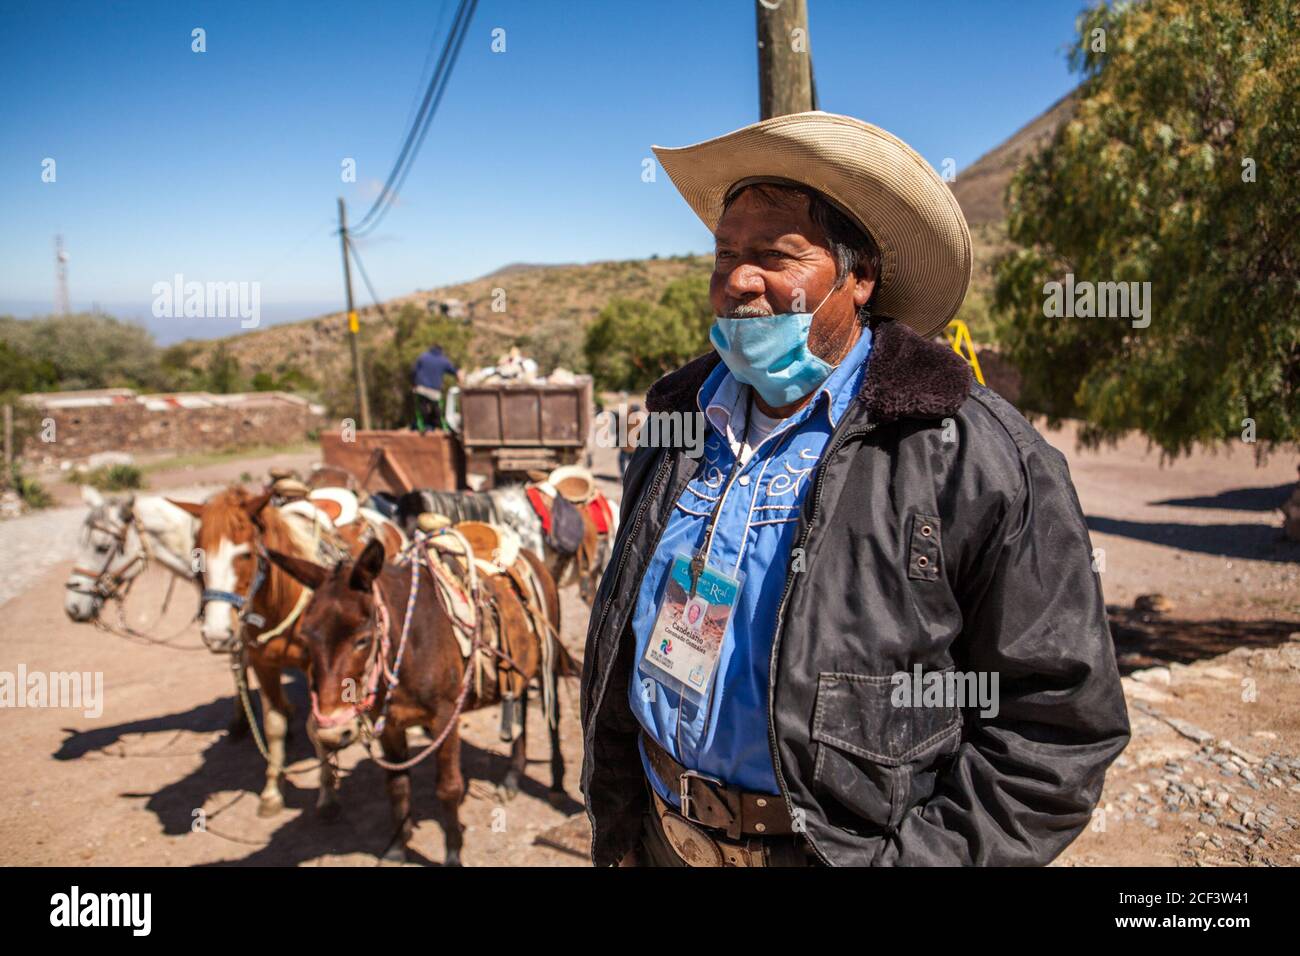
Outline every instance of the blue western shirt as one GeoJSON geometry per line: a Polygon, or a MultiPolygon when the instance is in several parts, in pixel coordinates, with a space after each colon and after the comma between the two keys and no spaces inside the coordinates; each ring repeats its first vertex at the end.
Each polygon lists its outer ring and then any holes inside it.
{"type": "MultiPolygon", "coordinates": [[[[637,646],[628,696],[631,709],[646,732],[682,765],[750,792],[779,793],[768,741],[768,689],[777,610],[789,568],[797,520],[818,463],[836,424],[861,386],[871,347],[871,332],[864,328],[858,342],[805,406],[777,426],[755,450],[726,493],[711,546],[710,565],[732,576],[741,571],[745,576],[724,637],[709,695],[698,705],[642,669],[641,662],[660,607],[670,567],[678,553],[694,554],[702,547],[707,524],[732,471],[745,435],[746,387],[720,362],[698,391],[697,402],[709,423],[698,470],[678,499],[641,584],[632,621],[637,646]]],[[[657,778],[640,747],[645,773],[660,796],[675,807],[680,803],[676,781],[667,786],[657,778]]]]}

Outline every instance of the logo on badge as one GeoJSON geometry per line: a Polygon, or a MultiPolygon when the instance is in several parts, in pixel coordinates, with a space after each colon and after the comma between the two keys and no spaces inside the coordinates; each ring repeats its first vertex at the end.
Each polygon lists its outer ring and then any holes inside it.
{"type": "Polygon", "coordinates": [[[671,654],[672,650],[672,640],[666,637],[661,640],[660,649],[660,653],[667,655],[671,654]]]}

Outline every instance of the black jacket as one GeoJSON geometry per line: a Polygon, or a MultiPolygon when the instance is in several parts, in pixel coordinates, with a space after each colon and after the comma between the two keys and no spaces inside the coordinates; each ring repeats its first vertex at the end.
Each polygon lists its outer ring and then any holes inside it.
{"type": "MultiPolygon", "coordinates": [[[[878,324],[864,382],[829,441],[801,514],[794,541],[805,550],[784,581],[763,582],[783,589],[770,668],[769,739],[778,781],[792,817],[825,863],[841,865],[1044,864],[1061,852],[1087,824],[1108,767],[1129,739],[1129,724],[1089,539],[1065,461],[1003,398],[972,382],[967,364],[948,348],[921,338],[897,322],[878,324]],[[893,706],[893,674],[934,671],[997,672],[1000,711],[987,719],[971,708],[893,706]]],[[[635,844],[647,799],[636,741],[639,726],[626,701],[635,648],[629,622],[644,573],[675,502],[699,463],[676,449],[639,448],[626,473],[619,534],[590,618],[582,682],[583,789],[593,830],[594,864],[613,865],[635,844]]],[[[658,381],[647,396],[649,411],[697,411],[695,392],[719,359],[711,352],[658,381]]]]}

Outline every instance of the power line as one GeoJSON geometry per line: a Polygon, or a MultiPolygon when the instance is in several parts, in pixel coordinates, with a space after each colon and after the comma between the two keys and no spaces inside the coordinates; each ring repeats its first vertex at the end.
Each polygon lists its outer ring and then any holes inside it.
{"type": "Polygon", "coordinates": [[[408,132],[398,156],[383,188],[371,207],[351,231],[354,235],[363,236],[374,230],[391,207],[413,165],[430,127],[465,38],[477,4],[477,0],[460,0],[454,20],[418,113],[408,132]]]}
{"type": "Polygon", "coordinates": [[[373,286],[355,245],[349,236],[347,246],[362,278],[365,286],[381,317],[387,318],[384,306],[373,286]]]}

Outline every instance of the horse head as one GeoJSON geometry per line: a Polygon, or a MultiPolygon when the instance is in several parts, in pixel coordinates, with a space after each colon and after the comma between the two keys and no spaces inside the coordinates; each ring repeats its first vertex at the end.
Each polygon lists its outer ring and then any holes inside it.
{"type": "Polygon", "coordinates": [[[342,749],[361,737],[361,717],[373,705],[385,665],[386,613],[374,595],[374,582],[383,570],[386,550],[378,540],[371,540],[355,561],[344,561],[330,570],[304,558],[269,549],[267,553],[271,562],[313,593],[301,616],[299,631],[306,641],[311,662],[309,677],[317,741],[328,750],[342,749]]]}
{"type": "Polygon", "coordinates": [[[138,534],[133,533],[133,497],[120,502],[106,499],[92,487],[82,486],[82,498],[91,509],[82,525],[78,559],[66,583],[65,611],[70,619],[77,622],[96,620],[106,599],[120,595],[122,589],[143,569],[145,556],[138,534]]]}
{"type": "Polygon", "coordinates": [[[220,653],[232,650],[246,620],[261,625],[253,608],[267,582],[269,566],[264,557],[263,537],[271,529],[285,534],[283,522],[274,511],[263,513],[271,493],[252,495],[239,488],[230,488],[201,504],[170,500],[173,504],[199,519],[196,541],[200,562],[198,572],[202,586],[201,637],[210,650],[220,653]]]}

